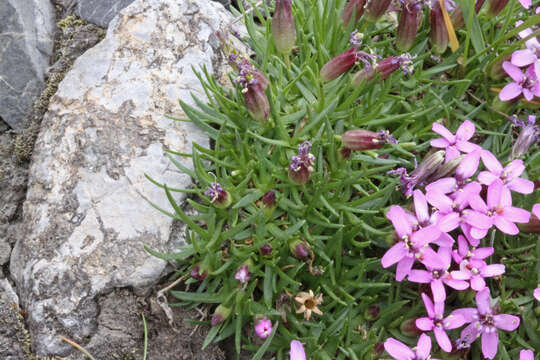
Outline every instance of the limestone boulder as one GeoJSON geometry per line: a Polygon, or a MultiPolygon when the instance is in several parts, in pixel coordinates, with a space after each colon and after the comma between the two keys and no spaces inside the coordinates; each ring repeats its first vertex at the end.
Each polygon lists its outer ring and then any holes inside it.
{"type": "Polygon", "coordinates": [[[13,128],[22,129],[25,116],[44,86],[44,76],[49,65],[50,58],[53,52],[55,24],[55,14],[53,6],[49,0],[1,0],[0,6],[0,117],[13,128]]]}
{"type": "MultiPolygon", "coordinates": [[[[161,251],[171,251],[176,240],[171,234],[172,219],[160,213],[149,205],[147,199],[166,209],[171,209],[163,190],[148,181],[144,174],[171,186],[185,188],[191,186],[191,179],[177,170],[164,154],[164,147],[188,154],[194,141],[206,147],[209,141],[196,126],[190,123],[173,121],[165,116],[185,117],[178,103],[179,99],[193,104],[190,92],[204,99],[204,92],[192,68],[204,66],[220,79],[226,70],[226,62],[220,54],[219,42],[214,33],[225,28],[233,18],[220,4],[205,0],[136,0],[113,19],[104,39],[77,59],[52,98],[36,143],[29,172],[27,197],[23,207],[23,231],[12,252],[10,267],[11,276],[15,280],[32,338],[33,348],[39,356],[54,355],[64,356],[74,349],[58,338],[61,334],[83,345],[91,343],[98,329],[97,317],[101,312],[99,298],[118,288],[142,289],[155,284],[165,271],[166,262],[147,254],[142,245],[161,251]]],[[[185,166],[191,166],[189,159],[183,159],[185,166]]]]}

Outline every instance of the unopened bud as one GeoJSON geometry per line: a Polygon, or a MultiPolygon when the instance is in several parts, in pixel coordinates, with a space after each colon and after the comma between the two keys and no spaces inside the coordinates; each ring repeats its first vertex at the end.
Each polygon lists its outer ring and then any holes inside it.
{"type": "Polygon", "coordinates": [[[426,182],[431,183],[439,179],[446,177],[452,176],[455,172],[460,163],[463,159],[463,155],[456,157],[440,166],[436,169],[435,173],[432,174],[426,182]]]}
{"type": "Polygon", "coordinates": [[[398,25],[396,39],[398,49],[402,51],[408,51],[412,46],[416,39],[420,16],[421,16],[421,5],[415,0],[405,0],[401,8],[401,13],[398,25]]]}
{"type": "Polygon", "coordinates": [[[498,15],[507,5],[509,1],[510,0],[489,0],[488,6],[487,7],[487,11],[488,15],[493,16],[493,17],[498,15]]]}
{"type": "Polygon", "coordinates": [[[208,274],[208,272],[206,269],[202,271],[201,270],[200,265],[196,265],[190,272],[190,275],[197,280],[201,281],[205,279],[208,274]]]}
{"type": "Polygon", "coordinates": [[[401,331],[404,335],[412,337],[416,337],[422,334],[424,332],[416,327],[416,319],[412,318],[406,320],[401,323],[400,328],[401,331]]]}
{"type": "Polygon", "coordinates": [[[296,41],[296,36],[294,20],[292,12],[292,5],[291,0],[276,0],[275,10],[272,19],[272,32],[275,44],[278,51],[283,54],[289,54],[291,51],[296,41]]]}
{"type": "Polygon", "coordinates": [[[536,125],[536,116],[530,114],[527,121],[520,122],[520,126],[522,127],[521,131],[512,148],[511,157],[516,158],[527,153],[529,149],[532,145],[540,140],[540,129],[536,125]]]}
{"type": "Polygon", "coordinates": [[[335,79],[347,71],[355,65],[356,59],[356,48],[352,48],[345,52],[338,55],[327,62],[321,69],[320,73],[320,77],[323,82],[327,82],[335,79]]]}
{"type": "Polygon", "coordinates": [[[248,85],[247,90],[245,93],[245,99],[246,105],[248,112],[253,119],[260,122],[265,122],[268,118],[270,110],[268,99],[261,84],[255,83],[248,85]]]}
{"type": "Polygon", "coordinates": [[[372,321],[376,320],[379,316],[380,312],[380,307],[377,305],[372,305],[365,310],[364,316],[367,320],[372,321]]]}
{"type": "Polygon", "coordinates": [[[221,304],[215,310],[213,316],[212,314],[211,322],[211,326],[213,327],[221,323],[226,319],[227,319],[231,312],[231,309],[221,304]]]}
{"type": "Polygon", "coordinates": [[[300,240],[295,240],[290,244],[290,248],[292,252],[296,257],[300,259],[304,259],[308,258],[309,254],[309,250],[308,245],[304,242],[300,240]]]}
{"type": "Polygon", "coordinates": [[[391,3],[391,0],[368,0],[365,11],[365,14],[368,20],[372,21],[376,21],[379,18],[387,11],[391,3]]]}
{"type": "Polygon", "coordinates": [[[346,160],[350,158],[352,151],[350,148],[346,147],[341,147],[339,151],[339,153],[342,159],[346,160]]]}
{"type": "Polygon", "coordinates": [[[341,139],[344,146],[352,150],[368,150],[377,149],[381,148],[384,144],[391,142],[395,143],[397,142],[388,132],[384,131],[378,132],[374,132],[367,130],[349,130],[342,135],[341,139]]]}
{"type": "Polygon", "coordinates": [[[264,194],[262,198],[262,203],[263,201],[264,206],[269,207],[275,206],[276,204],[276,198],[274,190],[270,190],[264,194]]]}
{"type": "Polygon", "coordinates": [[[353,12],[354,14],[354,23],[358,22],[358,21],[364,13],[366,0],[350,0],[346,5],[343,11],[341,18],[343,25],[346,26],[348,25],[352,17],[353,12]]]}
{"type": "Polygon", "coordinates": [[[267,256],[271,255],[272,251],[273,250],[271,245],[267,243],[262,246],[261,245],[260,251],[261,255],[266,256],[267,256]]]}

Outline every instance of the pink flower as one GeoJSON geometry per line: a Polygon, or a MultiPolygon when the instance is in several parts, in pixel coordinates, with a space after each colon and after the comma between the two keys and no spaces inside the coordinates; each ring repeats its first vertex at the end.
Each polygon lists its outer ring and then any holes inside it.
{"type": "Polygon", "coordinates": [[[430,143],[433,147],[446,149],[446,163],[459,156],[460,156],[461,152],[468,153],[479,148],[479,146],[468,141],[472,138],[475,132],[475,126],[471,121],[467,120],[461,124],[456,133],[456,135],[454,135],[444,126],[438,123],[434,122],[432,126],[432,130],[442,136],[444,138],[433,139],[430,143]]]}
{"type": "Polygon", "coordinates": [[[411,270],[407,279],[412,282],[423,283],[430,283],[434,301],[437,303],[442,302],[446,299],[446,293],[444,285],[445,284],[457,290],[464,290],[470,286],[466,281],[454,279],[452,275],[447,271],[450,267],[452,258],[451,257],[451,248],[440,247],[437,253],[442,261],[442,266],[435,268],[428,268],[428,271],[424,270],[411,270]]]}
{"type": "MultiPolygon", "coordinates": [[[[419,190],[414,190],[413,195],[414,204],[415,212],[415,216],[411,214],[409,218],[413,227],[415,231],[421,228],[427,227],[438,223],[440,217],[437,211],[434,212],[430,215],[427,201],[425,195],[419,190]]],[[[445,247],[452,247],[454,243],[454,239],[445,232],[441,232],[440,238],[432,242],[437,245],[445,247]]]]}
{"type": "Polygon", "coordinates": [[[468,221],[473,228],[471,230],[471,235],[478,239],[484,237],[490,227],[494,225],[501,231],[510,235],[515,235],[519,233],[519,228],[513,223],[527,223],[530,217],[530,213],[523,209],[517,208],[512,206],[512,198],[509,190],[500,179],[496,179],[488,186],[487,195],[487,205],[480,196],[475,196],[470,200],[470,204],[477,214],[485,214],[489,219],[486,220],[485,217],[480,217],[475,221],[468,221]]]}
{"type": "Polygon", "coordinates": [[[271,334],[272,330],[272,324],[270,320],[265,317],[264,317],[257,321],[257,322],[255,326],[255,332],[261,339],[265,339],[271,334]]]}
{"type": "Polygon", "coordinates": [[[540,301],[540,287],[536,288],[533,292],[533,296],[539,301],[540,301]]]}
{"type": "Polygon", "coordinates": [[[523,94],[523,95],[528,101],[532,100],[534,96],[540,96],[540,84],[535,73],[534,66],[529,66],[526,70],[524,74],[520,68],[507,61],[503,62],[503,68],[514,81],[506,85],[499,94],[500,101],[507,101],[518,97],[523,94]]]}
{"type": "Polygon", "coordinates": [[[516,316],[505,314],[495,314],[490,303],[490,292],[488,287],[476,294],[476,298],[477,308],[466,308],[455,310],[452,314],[463,316],[470,325],[465,328],[461,333],[461,337],[458,343],[463,343],[463,340],[470,345],[477,338],[481,336],[483,356],[489,359],[493,359],[496,355],[499,341],[497,330],[512,331],[516,329],[520,323],[520,318],[516,316]]]}
{"type": "Polygon", "coordinates": [[[519,360],[534,360],[534,354],[532,350],[521,350],[520,352],[520,356],[519,360]]]}
{"type": "Polygon", "coordinates": [[[482,260],[463,260],[460,264],[460,270],[451,272],[452,278],[460,280],[466,280],[470,281],[470,287],[476,291],[481,291],[486,288],[486,284],[484,278],[498,276],[504,274],[505,270],[505,266],[501,264],[494,264],[488,265],[482,260]]]}
{"type": "Polygon", "coordinates": [[[532,209],[532,213],[538,218],[540,219],[540,204],[535,204],[532,209]]]}
{"type": "Polygon", "coordinates": [[[526,9],[528,9],[532,4],[532,0],[519,0],[520,4],[526,9]]]}
{"type": "Polygon", "coordinates": [[[486,258],[490,256],[494,253],[494,247],[486,247],[478,248],[474,247],[470,249],[468,245],[468,242],[464,236],[460,235],[458,237],[458,249],[452,251],[452,256],[454,260],[457,264],[461,264],[462,261],[468,261],[469,263],[478,264],[486,258]]]}
{"type": "Polygon", "coordinates": [[[435,252],[428,244],[438,239],[440,235],[440,231],[434,226],[429,226],[414,232],[411,225],[404,210],[399,206],[392,206],[386,216],[393,224],[400,241],[390,248],[385,254],[381,260],[382,266],[386,268],[398,262],[396,273],[396,280],[401,281],[409,274],[416,259],[420,261],[426,266],[434,268],[441,266],[441,260],[435,252]]]}
{"type": "Polygon", "coordinates": [[[247,264],[242,266],[240,266],[234,276],[234,278],[242,284],[244,284],[250,280],[251,276],[249,272],[247,264]]]}
{"type": "Polygon", "coordinates": [[[431,341],[430,337],[425,334],[422,334],[419,339],[416,347],[414,351],[407,346],[401,342],[393,338],[389,338],[385,341],[384,346],[385,350],[396,360],[428,360],[426,359],[437,360],[430,357],[431,347],[431,341]]]}
{"type": "Polygon", "coordinates": [[[485,185],[489,185],[496,179],[501,179],[506,187],[513,191],[524,194],[529,194],[533,192],[534,188],[534,184],[532,181],[525,179],[519,177],[524,172],[525,168],[522,160],[514,160],[503,169],[501,164],[491,152],[484,150],[482,153],[482,160],[484,164],[489,171],[483,171],[479,173],[478,178],[479,182],[485,185]]]}
{"type": "Polygon", "coordinates": [[[306,357],[304,349],[302,343],[297,340],[292,340],[290,344],[290,360],[306,360],[306,357]]]}
{"type": "Polygon", "coordinates": [[[423,331],[433,331],[437,342],[443,351],[448,352],[452,351],[452,344],[446,332],[446,330],[456,329],[464,325],[466,321],[461,315],[450,315],[444,318],[444,302],[437,302],[433,303],[429,297],[422,292],[422,297],[429,317],[424,317],[416,319],[416,326],[423,331]]]}

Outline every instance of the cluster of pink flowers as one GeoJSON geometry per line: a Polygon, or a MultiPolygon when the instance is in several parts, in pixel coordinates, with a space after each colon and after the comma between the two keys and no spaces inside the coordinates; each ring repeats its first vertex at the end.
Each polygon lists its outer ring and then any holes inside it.
{"type": "MultiPolygon", "coordinates": [[[[500,100],[505,101],[511,100],[523,96],[526,100],[530,101],[535,97],[540,97],[540,43],[536,36],[532,36],[534,29],[528,28],[518,33],[522,39],[528,38],[525,43],[526,49],[515,50],[511,57],[511,61],[507,61],[503,62],[502,66],[506,73],[510,76],[513,81],[504,86],[499,95],[500,100]]],[[[531,0],[520,0],[520,2],[527,10],[531,5],[531,0]]],[[[516,27],[522,25],[524,21],[517,21],[516,27]]],[[[540,13],[540,7],[537,7],[536,13],[540,13]]]]}
{"type": "MultiPolygon", "coordinates": [[[[494,252],[494,247],[478,247],[490,229],[495,228],[506,234],[515,235],[520,231],[515,223],[529,223],[531,212],[512,205],[512,192],[531,194],[535,183],[522,177],[525,167],[522,160],[515,159],[504,168],[493,153],[470,141],[476,131],[473,122],[465,121],[455,135],[438,123],[433,123],[433,131],[443,136],[430,142],[432,146],[444,150],[446,164],[458,161],[454,176],[443,177],[425,184],[425,192],[419,189],[405,191],[412,194],[415,212],[410,212],[400,206],[392,206],[386,215],[394,227],[398,241],[386,253],[380,262],[385,269],[397,263],[396,280],[401,281],[407,277],[409,281],[431,285],[431,297],[422,293],[427,315],[416,320],[416,327],[423,331],[432,331],[439,346],[444,352],[450,352],[454,347],[446,331],[467,325],[455,343],[457,349],[468,347],[481,336],[482,352],[486,358],[493,359],[497,352],[498,340],[498,330],[511,331],[519,327],[520,317],[499,313],[491,306],[490,291],[484,279],[505,274],[504,264],[488,264],[487,260],[494,252]],[[476,292],[476,308],[462,308],[445,315],[445,304],[448,288],[460,291],[470,288],[476,292]],[[479,172],[481,162],[485,169],[479,172]]],[[[432,341],[425,334],[420,338],[415,354],[407,346],[392,338],[385,341],[385,348],[395,359],[428,359],[432,341]]],[[[540,209],[540,204],[536,204],[533,213],[540,209]]]]}

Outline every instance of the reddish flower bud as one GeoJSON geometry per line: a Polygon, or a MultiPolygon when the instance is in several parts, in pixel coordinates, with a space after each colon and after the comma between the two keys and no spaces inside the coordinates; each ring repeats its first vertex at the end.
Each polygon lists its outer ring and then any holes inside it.
{"type": "Polygon", "coordinates": [[[505,8],[509,1],[510,0],[489,0],[488,6],[487,9],[487,13],[491,16],[496,16],[505,8]]]}
{"type": "Polygon", "coordinates": [[[213,327],[221,323],[222,322],[226,319],[227,319],[231,312],[231,309],[226,307],[222,305],[219,305],[215,310],[213,316],[212,314],[211,322],[211,326],[213,327]]]}
{"type": "Polygon", "coordinates": [[[268,99],[261,84],[257,83],[247,85],[247,90],[245,93],[245,98],[246,106],[250,115],[254,120],[262,122],[266,122],[268,118],[270,110],[268,99]]]}
{"type": "Polygon", "coordinates": [[[378,149],[382,147],[388,141],[391,136],[386,132],[374,132],[367,130],[349,130],[342,135],[341,139],[344,146],[352,150],[365,150],[378,149]]]}
{"type": "Polygon", "coordinates": [[[422,334],[424,332],[416,327],[416,319],[412,318],[406,320],[401,323],[400,328],[401,331],[404,335],[412,337],[416,337],[422,334]]]}
{"type": "Polygon", "coordinates": [[[268,207],[272,207],[276,205],[276,198],[275,193],[273,190],[269,190],[268,192],[263,195],[262,200],[264,206],[268,207]]]}
{"type": "Polygon", "coordinates": [[[448,46],[449,40],[448,32],[444,20],[442,10],[438,1],[436,1],[431,8],[430,17],[431,28],[430,37],[432,48],[435,53],[441,54],[445,52],[448,46]]]}
{"type": "Polygon", "coordinates": [[[340,154],[341,158],[345,160],[350,158],[352,152],[350,148],[346,147],[342,147],[340,150],[340,154]]]}
{"type": "Polygon", "coordinates": [[[346,5],[344,9],[341,17],[342,23],[346,26],[348,25],[352,17],[353,11],[355,15],[354,18],[354,23],[358,22],[358,21],[364,13],[366,0],[350,0],[346,5]]]}
{"type": "Polygon", "coordinates": [[[375,344],[373,348],[376,357],[377,356],[381,356],[384,352],[385,351],[384,347],[384,343],[383,342],[379,342],[375,344]]]}
{"type": "Polygon", "coordinates": [[[331,81],[335,79],[347,71],[355,65],[356,59],[356,48],[351,48],[351,49],[338,55],[330,60],[321,68],[320,73],[320,77],[323,82],[331,81]]]}
{"type": "Polygon", "coordinates": [[[289,179],[294,183],[298,185],[302,185],[308,182],[310,177],[311,172],[313,172],[313,166],[315,159],[314,155],[310,153],[312,145],[309,141],[306,141],[298,147],[298,155],[292,156],[288,174],[289,179]]]}
{"type": "Polygon", "coordinates": [[[216,207],[221,208],[225,208],[229,206],[232,202],[231,195],[224,189],[222,187],[219,183],[214,182],[209,185],[211,186],[203,193],[209,197],[211,201],[216,207]]]}
{"type": "Polygon", "coordinates": [[[364,81],[369,81],[373,79],[375,75],[375,72],[379,74],[381,79],[383,80],[390,76],[393,72],[401,68],[404,73],[411,73],[413,70],[412,62],[412,58],[409,54],[405,54],[398,57],[394,56],[382,59],[374,67],[366,66],[360,71],[354,75],[352,82],[353,86],[357,86],[364,81]]]}
{"type": "Polygon", "coordinates": [[[401,14],[398,25],[396,39],[397,48],[402,51],[408,51],[412,46],[416,39],[418,27],[422,9],[420,3],[415,0],[405,0],[401,8],[401,14]]]}
{"type": "Polygon", "coordinates": [[[296,41],[296,36],[294,20],[292,13],[292,5],[291,0],[277,0],[274,13],[272,19],[272,32],[275,44],[278,51],[283,54],[287,54],[290,53],[296,41]]]}
{"type": "Polygon", "coordinates": [[[519,224],[518,226],[521,231],[528,233],[540,233],[540,219],[533,213],[532,212],[528,223],[523,224],[519,224]]]}
{"type": "Polygon", "coordinates": [[[391,0],[368,0],[368,2],[365,8],[365,14],[368,20],[373,21],[375,21],[383,15],[388,9],[391,3],[391,0]]]}
{"type": "Polygon", "coordinates": [[[309,249],[308,245],[304,242],[300,240],[295,240],[290,244],[290,248],[292,252],[295,256],[296,257],[300,259],[307,259],[309,255],[309,249]]]}
{"type": "Polygon", "coordinates": [[[267,243],[262,246],[261,245],[260,251],[261,255],[266,256],[267,256],[271,255],[272,251],[273,250],[271,245],[267,243]]]}
{"type": "MultiPolygon", "coordinates": [[[[464,16],[463,18],[462,8],[458,6],[452,12],[450,16],[454,29],[458,30],[464,27],[465,23],[464,16]]],[[[478,14],[482,7],[485,1],[486,0],[477,0],[475,4],[475,12],[478,14]]],[[[437,0],[433,0],[437,2],[439,1],[437,0]]]]}
{"type": "Polygon", "coordinates": [[[197,280],[201,281],[205,279],[208,274],[208,271],[205,269],[202,273],[199,265],[197,265],[190,271],[190,275],[197,280]]]}
{"type": "Polygon", "coordinates": [[[365,311],[364,315],[367,320],[372,321],[376,320],[379,316],[380,312],[380,307],[377,305],[372,305],[365,311]]]}

